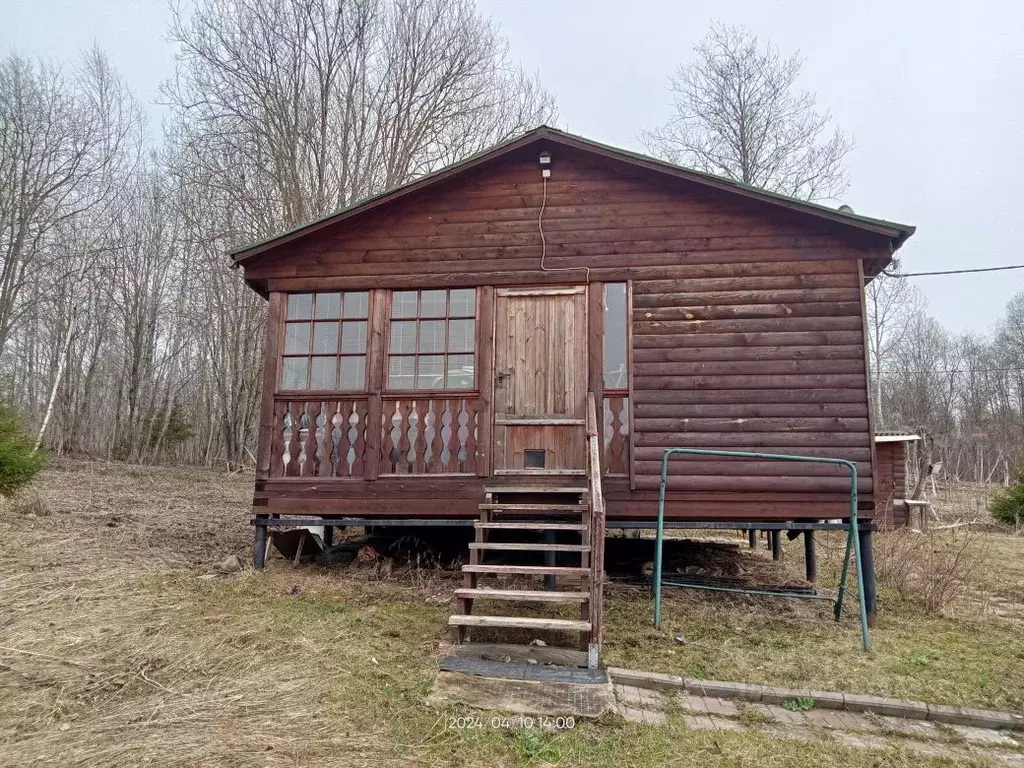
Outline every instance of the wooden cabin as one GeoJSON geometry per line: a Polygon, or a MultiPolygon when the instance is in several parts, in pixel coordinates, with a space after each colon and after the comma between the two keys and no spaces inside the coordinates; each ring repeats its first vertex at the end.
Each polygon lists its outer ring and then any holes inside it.
{"type": "MultiPolygon", "coordinates": [[[[859,466],[859,507],[866,520],[874,515],[874,442],[868,400],[864,284],[885,267],[914,228],[796,200],[607,146],[543,126],[517,139],[304,226],[231,253],[249,285],[269,301],[257,476],[254,499],[257,533],[279,518],[478,524],[477,547],[469,556],[479,566],[489,527],[530,516],[550,536],[554,507],[583,515],[583,543],[578,546],[583,570],[599,585],[604,527],[648,525],[657,515],[662,454],[670,446],[842,457],[859,466]]],[[[849,481],[840,468],[821,465],[681,457],[671,461],[666,497],[667,524],[728,523],[743,525],[849,518],[849,481]]],[[[476,579],[469,577],[459,608],[471,611],[476,579]]]]}

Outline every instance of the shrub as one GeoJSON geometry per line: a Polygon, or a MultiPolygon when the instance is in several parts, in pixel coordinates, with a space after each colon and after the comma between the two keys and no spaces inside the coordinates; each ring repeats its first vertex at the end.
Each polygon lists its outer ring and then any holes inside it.
{"type": "Polygon", "coordinates": [[[967,528],[960,531],[930,532],[918,532],[902,529],[878,534],[875,551],[876,577],[879,585],[893,589],[904,599],[917,604],[929,613],[939,614],[964,594],[973,578],[986,561],[982,542],[974,532],[967,528]]]}
{"type": "Polygon", "coordinates": [[[45,455],[40,452],[33,452],[33,438],[26,432],[23,422],[15,411],[4,405],[0,405],[0,498],[11,496],[32,480],[45,464],[45,455]]]}
{"type": "Polygon", "coordinates": [[[1016,475],[1012,483],[1007,487],[998,489],[992,494],[989,507],[992,514],[997,520],[1016,527],[1024,523],[1024,470],[1020,470],[1016,475]]]}

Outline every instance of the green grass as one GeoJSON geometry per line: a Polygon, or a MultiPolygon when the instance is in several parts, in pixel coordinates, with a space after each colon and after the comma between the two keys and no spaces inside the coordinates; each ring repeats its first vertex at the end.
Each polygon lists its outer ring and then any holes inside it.
{"type": "MultiPolygon", "coordinates": [[[[833,621],[831,603],[713,595],[667,588],[663,594],[662,628],[653,628],[653,606],[647,591],[618,589],[609,595],[606,606],[605,654],[610,665],[702,678],[814,689],[837,690],[986,708],[1019,710],[1024,708],[1024,630],[1019,622],[980,615],[936,616],[884,589],[880,589],[878,627],[871,631],[872,651],[861,651],[855,594],[847,601],[847,611],[841,623],[833,621]],[[686,635],[686,645],[674,641],[676,634],[686,635]]],[[[1001,571],[1004,591],[1015,585],[1018,601],[1024,592],[1024,538],[996,536],[997,550],[1008,562],[1016,552],[1017,563],[1001,571]]],[[[795,569],[803,566],[798,541],[787,546],[786,554],[795,569]]]]}

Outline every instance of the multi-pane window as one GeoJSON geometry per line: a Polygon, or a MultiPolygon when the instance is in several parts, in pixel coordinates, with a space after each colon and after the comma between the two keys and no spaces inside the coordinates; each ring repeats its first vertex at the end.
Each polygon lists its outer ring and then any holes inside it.
{"type": "Polygon", "coordinates": [[[473,389],[475,384],[476,289],[436,289],[426,290],[394,291],[392,295],[388,350],[387,389],[392,390],[424,390],[473,389]]]}
{"type": "Polygon", "coordinates": [[[365,292],[288,294],[287,300],[284,345],[280,389],[285,390],[363,390],[366,386],[366,355],[369,294],[365,292]]]}
{"type": "Polygon", "coordinates": [[[627,300],[625,283],[609,283],[604,286],[604,337],[603,341],[604,361],[604,387],[609,390],[624,389],[628,388],[627,351],[627,300]]]}

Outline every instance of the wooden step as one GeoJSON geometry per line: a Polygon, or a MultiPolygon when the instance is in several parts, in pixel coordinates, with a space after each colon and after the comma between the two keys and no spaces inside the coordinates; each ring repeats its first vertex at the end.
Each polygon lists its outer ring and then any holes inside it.
{"type": "Polygon", "coordinates": [[[469,542],[469,550],[489,550],[555,552],[589,552],[591,548],[587,545],[577,544],[523,543],[519,542],[469,542]]]}
{"type": "Polygon", "coordinates": [[[486,599],[512,601],[538,602],[580,603],[589,601],[589,592],[542,590],[506,590],[479,588],[475,589],[465,588],[455,589],[455,597],[462,599],[486,599]]]}
{"type": "Polygon", "coordinates": [[[449,626],[524,628],[546,630],[556,630],[589,632],[591,628],[590,622],[581,620],[572,620],[528,617],[468,615],[454,615],[449,618],[449,626]]]}
{"type": "Polygon", "coordinates": [[[486,486],[482,489],[484,494],[586,494],[587,490],[586,486],[560,487],[549,485],[496,485],[494,486],[486,486]]]}
{"type": "Polygon", "coordinates": [[[501,575],[546,575],[571,577],[576,576],[586,576],[590,574],[590,569],[581,567],[549,566],[503,565],[479,564],[475,565],[470,564],[462,566],[462,571],[468,573],[475,573],[501,575]]]}
{"type": "Polygon", "coordinates": [[[585,512],[589,510],[588,505],[576,504],[540,503],[483,503],[477,506],[482,510],[522,511],[537,512],[563,513],[568,512],[585,512]]]}
{"type": "Polygon", "coordinates": [[[546,531],[546,530],[561,531],[578,531],[582,532],[587,530],[588,526],[582,523],[557,523],[526,521],[519,522],[476,522],[474,526],[478,529],[519,530],[546,531]]]}

